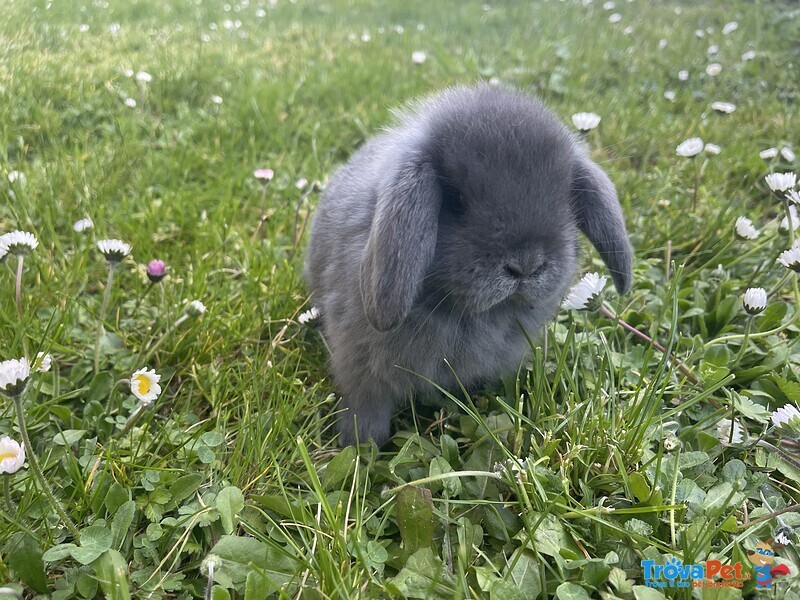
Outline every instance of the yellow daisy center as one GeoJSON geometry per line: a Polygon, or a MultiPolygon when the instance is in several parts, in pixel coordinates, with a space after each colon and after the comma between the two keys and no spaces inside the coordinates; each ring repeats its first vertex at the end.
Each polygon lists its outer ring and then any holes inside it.
{"type": "Polygon", "coordinates": [[[0,453],[0,462],[7,459],[16,459],[18,455],[17,454],[17,453],[10,452],[8,453],[0,453]]]}
{"type": "Polygon", "coordinates": [[[147,395],[151,389],[151,383],[149,378],[146,375],[142,374],[136,377],[136,383],[139,393],[143,395],[147,395]]]}

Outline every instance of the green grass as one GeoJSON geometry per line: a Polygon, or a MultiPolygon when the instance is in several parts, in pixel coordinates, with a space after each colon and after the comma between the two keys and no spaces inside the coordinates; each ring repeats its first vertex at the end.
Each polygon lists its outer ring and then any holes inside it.
{"type": "MultiPolygon", "coordinates": [[[[28,429],[46,480],[81,534],[75,540],[28,467],[3,478],[0,527],[0,581],[32,598],[193,598],[207,593],[208,554],[219,555],[212,598],[318,597],[505,598],[690,598],[691,590],[645,590],[641,561],[742,562],[750,575],[746,550],[774,535],[779,525],[800,526],[798,432],[772,427],[769,416],[775,408],[800,401],[797,282],[774,260],[791,242],[776,226],[784,210],[763,181],[769,171],[798,171],[797,161],[758,158],[765,147],[800,146],[798,118],[800,11],[790,2],[623,2],[610,11],[576,2],[305,1],[225,6],[222,2],[34,2],[5,5],[0,32],[0,234],[18,229],[35,233],[41,245],[23,261],[21,319],[15,300],[16,258],[0,264],[0,360],[51,352],[53,370],[32,376],[22,400],[28,429]],[[407,100],[452,84],[494,78],[540,96],[567,124],[575,111],[602,114],[601,126],[587,137],[595,157],[616,183],[636,251],[634,290],[627,297],[606,296],[607,307],[669,349],[693,373],[694,382],[663,354],[600,313],[561,312],[519,375],[470,398],[456,393],[442,406],[398,413],[390,446],[339,450],[332,440],[336,404],[321,336],[296,318],[310,306],[301,276],[307,222],[320,195],[314,185],[298,191],[296,180],[322,181],[407,100]],[[134,252],[116,269],[96,369],[94,351],[108,267],[93,242],[108,237],[130,242],[134,252]],[[124,379],[143,366],[160,373],[163,394],[125,429],[137,403],[124,379]],[[741,347],[748,320],[739,298],[752,285],[772,291],[766,313],[753,319],[747,347],[741,347]],[[723,147],[720,155],[680,159],[674,147],[694,135],[723,147]],[[763,235],[751,243],[734,239],[733,223],[740,214],[751,217],[763,235]],[[143,268],[152,257],[167,261],[170,275],[150,290],[143,268]],[[740,442],[722,443],[716,426],[733,416],[745,432],[740,442]],[[208,312],[173,327],[192,298],[204,301],[208,312]],[[262,166],[276,171],[265,193],[251,173],[262,166]],[[709,109],[712,100],[733,101],[738,109],[727,116],[709,109]],[[71,224],[88,214],[95,230],[75,234],[71,224]],[[691,211],[695,168],[702,168],[697,210],[691,211]],[[142,87],[125,69],[153,74],[142,87]],[[414,49],[428,52],[424,65],[411,63],[414,49]],[[710,61],[723,65],[718,77],[704,74],[710,61]],[[734,19],[739,29],[724,37],[719,30],[734,19]],[[26,182],[7,180],[10,171],[24,172],[26,182]]],[[[777,580],[773,597],[796,598],[797,551],[791,545],[777,551],[794,574],[777,580]]],[[[13,402],[0,401],[0,435],[21,440],[13,402]]],[[[603,272],[603,265],[587,244],[582,267],[603,272]]],[[[706,591],[703,597],[742,598],[742,590],[706,591]]]]}

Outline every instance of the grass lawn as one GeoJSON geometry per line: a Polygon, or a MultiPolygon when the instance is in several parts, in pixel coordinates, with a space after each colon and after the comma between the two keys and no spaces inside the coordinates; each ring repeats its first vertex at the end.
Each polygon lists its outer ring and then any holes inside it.
{"type": "MultiPolygon", "coordinates": [[[[0,30],[0,232],[33,232],[39,245],[22,259],[23,239],[0,264],[0,361],[51,354],[51,370],[31,374],[21,395],[0,394],[0,459],[11,472],[23,419],[31,445],[23,468],[0,476],[0,597],[96,598],[480,598],[740,598],[755,595],[756,577],[747,552],[765,541],[788,569],[764,596],[800,599],[795,527],[800,525],[800,421],[773,411],[800,402],[800,295],[796,273],[776,260],[800,235],[779,229],[793,201],[769,189],[767,174],[799,171],[800,11],[796,2],[733,0],[729,2],[559,1],[286,0],[64,1],[5,2],[0,30]],[[585,139],[617,187],[636,254],[634,288],[625,298],[606,290],[603,311],[561,311],[518,375],[471,397],[455,393],[442,405],[399,412],[388,447],[336,448],[333,428],[336,402],[322,338],[300,315],[311,307],[301,275],[308,223],[327,177],[405,101],[452,84],[494,79],[538,95],[568,124],[575,112],[591,111],[603,118],[585,139]],[[132,244],[131,254],[111,266],[95,243],[110,237],[132,244]],[[742,306],[744,291],[757,286],[768,291],[766,310],[751,317],[742,306]],[[140,401],[130,390],[147,391],[139,369],[160,375],[155,401],[140,401]],[[678,144],[696,136],[713,145],[691,159],[676,153],[678,144]],[[166,261],[167,278],[151,284],[145,271],[152,258],[166,261]],[[760,233],[753,240],[735,237],[735,221],[743,215],[760,233]],[[705,578],[717,564],[732,566],[714,578],[744,587],[711,588],[705,578]],[[72,224],[88,216],[94,226],[77,232],[72,224]],[[268,183],[252,174],[263,167],[275,173],[268,183]],[[713,102],[735,103],[733,113],[713,109],[713,102]],[[667,354],[628,329],[653,338],[667,354]]],[[[606,272],[596,252],[586,243],[580,272],[606,272]]]]}

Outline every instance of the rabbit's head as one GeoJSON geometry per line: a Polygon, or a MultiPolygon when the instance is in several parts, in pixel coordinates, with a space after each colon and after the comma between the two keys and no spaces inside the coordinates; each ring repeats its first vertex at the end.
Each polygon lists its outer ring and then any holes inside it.
{"type": "Polygon", "coordinates": [[[361,291],[367,317],[374,328],[385,332],[403,322],[416,301],[446,306],[459,313],[476,314],[504,304],[556,307],[575,272],[578,248],[578,231],[582,231],[598,249],[620,293],[628,289],[631,281],[631,250],[614,187],[603,171],[590,161],[581,145],[542,105],[518,93],[485,87],[476,89],[457,88],[424,105],[403,121],[406,132],[396,152],[395,165],[384,174],[361,271],[361,291]]]}

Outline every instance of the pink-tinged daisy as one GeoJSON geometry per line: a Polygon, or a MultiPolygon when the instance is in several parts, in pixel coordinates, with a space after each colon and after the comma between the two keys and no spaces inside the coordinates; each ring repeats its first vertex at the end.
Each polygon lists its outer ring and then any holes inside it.
{"type": "Polygon", "coordinates": [[[267,182],[271,180],[274,176],[274,170],[266,168],[264,169],[257,169],[253,172],[253,176],[257,179],[263,182],[267,182]]]}

